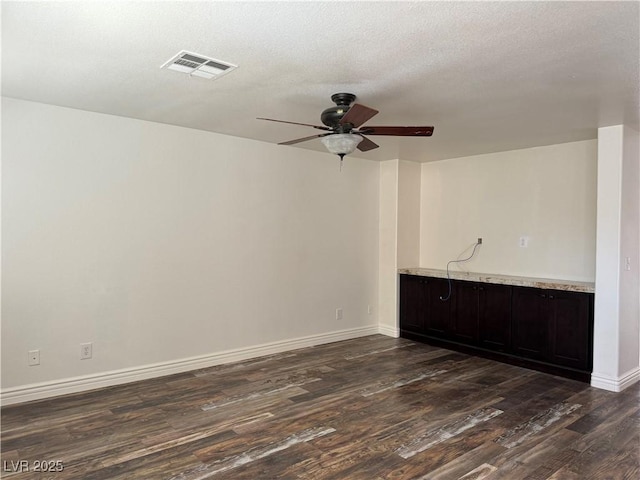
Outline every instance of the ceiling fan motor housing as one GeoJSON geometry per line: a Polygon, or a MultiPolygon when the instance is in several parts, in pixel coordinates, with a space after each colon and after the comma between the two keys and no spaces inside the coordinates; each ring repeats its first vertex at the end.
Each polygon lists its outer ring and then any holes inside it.
{"type": "Polygon", "coordinates": [[[343,156],[352,153],[356,147],[361,153],[380,147],[366,136],[373,135],[413,137],[422,136],[431,136],[433,132],[433,126],[361,126],[380,112],[377,110],[354,102],[357,97],[352,93],[335,93],[330,99],[337,105],[324,110],[321,115],[323,126],[265,118],[259,119],[276,122],[311,127],[325,132],[322,133],[279,143],[279,145],[291,145],[319,138],[325,145],[330,152],[343,156]],[[340,143],[341,139],[345,141],[344,145],[340,143]]]}
{"type": "Polygon", "coordinates": [[[325,125],[335,129],[337,133],[347,133],[354,127],[349,124],[340,125],[340,121],[350,108],[350,104],[354,101],[356,97],[354,94],[346,93],[337,93],[331,96],[331,100],[337,105],[326,109],[321,113],[321,122],[325,125]]]}

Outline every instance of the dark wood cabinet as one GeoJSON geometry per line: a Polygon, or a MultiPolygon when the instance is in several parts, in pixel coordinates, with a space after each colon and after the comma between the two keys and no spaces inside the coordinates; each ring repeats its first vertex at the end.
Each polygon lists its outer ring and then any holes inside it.
{"type": "Polygon", "coordinates": [[[512,316],[512,340],[513,352],[521,357],[543,360],[547,358],[548,344],[548,310],[546,290],[522,287],[513,287],[512,316]]]}
{"type": "Polygon", "coordinates": [[[479,292],[479,346],[491,350],[502,352],[510,351],[511,345],[511,309],[512,287],[507,285],[487,284],[482,284],[478,286],[479,292]]]}
{"type": "Polygon", "coordinates": [[[425,283],[425,304],[426,308],[424,312],[425,332],[428,335],[445,338],[449,334],[450,322],[450,302],[441,300],[441,298],[446,298],[448,294],[448,282],[444,279],[428,277],[425,283]]]}
{"type": "Polygon", "coordinates": [[[513,338],[514,352],[518,355],[580,370],[590,371],[592,367],[592,295],[576,292],[513,287],[513,338]]]}
{"type": "Polygon", "coordinates": [[[446,280],[435,278],[410,275],[400,275],[400,298],[399,305],[402,330],[415,334],[442,337],[446,336],[449,327],[450,307],[449,302],[444,302],[439,298],[447,295],[448,286],[446,280]]]}
{"type": "Polygon", "coordinates": [[[579,369],[592,371],[592,324],[583,320],[589,317],[593,309],[592,303],[593,297],[581,293],[560,291],[548,292],[549,349],[548,358],[551,363],[579,369]]]}
{"type": "Polygon", "coordinates": [[[424,318],[424,313],[427,309],[427,305],[424,298],[426,277],[407,275],[401,275],[399,283],[399,314],[402,321],[402,329],[406,331],[417,333],[423,333],[425,329],[424,318]]]}
{"type": "Polygon", "coordinates": [[[450,333],[453,339],[467,344],[474,345],[477,343],[479,335],[479,286],[476,282],[457,281],[454,285],[454,290],[451,297],[452,309],[450,333]]]}
{"type": "Polygon", "coordinates": [[[469,345],[476,345],[493,350],[505,351],[509,348],[511,333],[511,286],[486,284],[464,281],[454,281],[454,291],[452,297],[452,306],[450,334],[453,339],[469,345]]]}
{"type": "Polygon", "coordinates": [[[592,368],[593,318],[593,294],[587,293],[452,280],[452,296],[447,302],[440,299],[448,294],[448,283],[446,279],[408,275],[400,275],[400,333],[402,337],[424,341],[432,344],[483,356],[588,382],[592,368]]]}

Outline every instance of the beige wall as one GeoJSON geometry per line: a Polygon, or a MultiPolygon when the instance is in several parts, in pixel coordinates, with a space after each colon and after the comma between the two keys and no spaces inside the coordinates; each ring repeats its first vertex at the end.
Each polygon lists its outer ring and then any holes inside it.
{"type": "Polygon", "coordinates": [[[379,168],[380,172],[379,224],[379,270],[378,274],[379,292],[378,316],[381,332],[391,336],[398,336],[397,315],[397,270],[398,226],[398,159],[380,162],[379,168]]]}
{"type": "Polygon", "coordinates": [[[340,173],[337,156],[182,128],[4,98],[2,108],[3,212],[2,388],[6,388],[147,365],[268,343],[369,326],[375,330],[378,320],[366,307],[378,304],[379,164],[348,157],[340,173]],[[93,360],[78,360],[81,342],[93,342],[93,360]],[[41,366],[27,367],[27,350],[40,349],[41,366]],[[343,320],[336,320],[336,308],[343,308],[343,320]]]}
{"type": "Polygon", "coordinates": [[[426,163],[422,165],[420,267],[444,268],[449,260],[467,256],[478,237],[483,237],[483,242],[474,259],[462,266],[465,270],[482,272],[589,281],[594,281],[595,272],[596,172],[597,141],[591,140],[426,163]],[[519,247],[519,238],[528,236],[528,248],[519,247]]]}
{"type": "Polygon", "coordinates": [[[420,176],[421,164],[412,162],[399,160],[380,161],[380,194],[379,243],[380,247],[379,264],[379,333],[399,337],[398,312],[398,268],[415,266],[419,263],[420,233],[420,176]]]}
{"type": "Polygon", "coordinates": [[[397,262],[398,268],[419,266],[420,256],[420,204],[421,182],[421,164],[407,161],[399,161],[398,166],[398,241],[397,262]]]}

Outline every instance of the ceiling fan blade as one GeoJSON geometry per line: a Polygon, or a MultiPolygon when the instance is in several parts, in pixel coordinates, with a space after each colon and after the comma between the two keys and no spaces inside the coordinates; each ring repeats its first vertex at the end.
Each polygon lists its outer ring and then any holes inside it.
{"type": "Polygon", "coordinates": [[[431,136],[433,133],[434,127],[430,126],[367,126],[360,129],[358,133],[369,135],[405,136],[431,136]]]}
{"type": "Polygon", "coordinates": [[[289,141],[285,142],[278,143],[278,145],[291,145],[299,143],[313,139],[320,137],[326,136],[332,134],[330,133],[324,133],[322,134],[314,135],[289,141]]]}
{"type": "Polygon", "coordinates": [[[267,118],[258,117],[257,119],[275,122],[290,124],[305,126],[313,127],[314,128],[324,130],[333,130],[330,128],[325,126],[321,126],[303,123],[279,120],[267,118]]]}
{"type": "Polygon", "coordinates": [[[378,113],[378,110],[373,109],[360,104],[353,104],[347,112],[342,118],[339,123],[342,125],[348,123],[352,125],[356,128],[363,124],[378,113]]]}
{"type": "Polygon", "coordinates": [[[359,135],[364,139],[358,144],[357,149],[363,152],[365,152],[379,147],[380,146],[362,135],[359,135]]]}

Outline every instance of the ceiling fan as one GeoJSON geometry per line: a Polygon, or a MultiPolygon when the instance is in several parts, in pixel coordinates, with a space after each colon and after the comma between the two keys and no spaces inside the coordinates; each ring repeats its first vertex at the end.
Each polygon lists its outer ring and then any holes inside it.
{"type": "Polygon", "coordinates": [[[380,147],[364,135],[411,136],[432,136],[434,126],[363,126],[363,124],[376,115],[379,111],[360,104],[351,104],[357,97],[350,93],[335,93],[330,99],[337,105],[324,110],[321,115],[323,126],[265,118],[257,118],[263,120],[311,127],[327,132],[280,143],[278,145],[291,145],[314,139],[319,137],[328,151],[339,156],[342,162],[344,156],[352,153],[356,148],[364,152],[380,147]]]}

